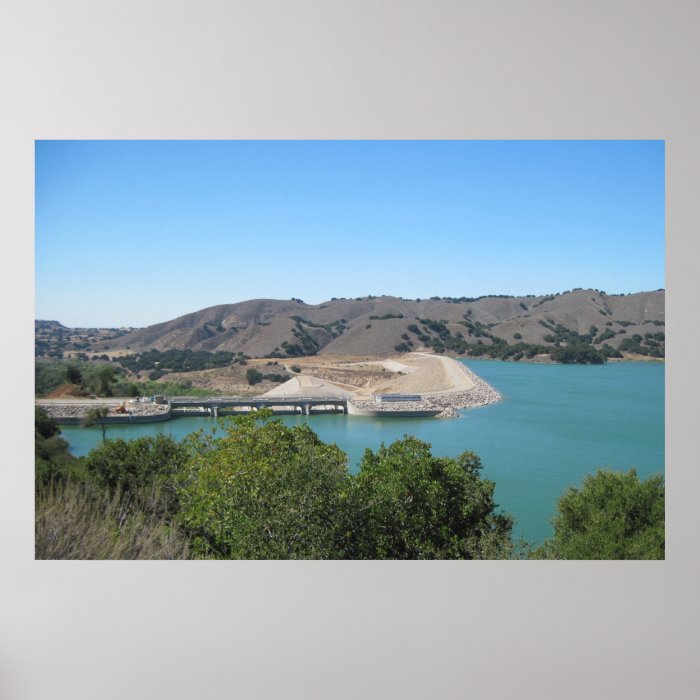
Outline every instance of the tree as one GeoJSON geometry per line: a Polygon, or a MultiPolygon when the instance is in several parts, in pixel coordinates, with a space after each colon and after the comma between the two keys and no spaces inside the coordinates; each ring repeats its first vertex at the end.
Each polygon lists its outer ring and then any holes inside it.
{"type": "Polygon", "coordinates": [[[68,444],[61,436],[61,432],[55,420],[46,414],[43,409],[35,406],[35,486],[38,488],[51,482],[60,480],[72,472],[77,460],[68,452],[68,444]]]}
{"type": "Polygon", "coordinates": [[[35,433],[42,438],[47,439],[61,433],[56,420],[49,416],[42,408],[35,406],[35,433]]]}
{"type": "Polygon", "coordinates": [[[509,516],[495,513],[497,507],[493,500],[494,483],[480,477],[481,461],[474,452],[465,452],[456,459],[436,457],[431,454],[429,444],[408,435],[388,447],[382,445],[376,453],[366,449],[353,490],[353,524],[350,550],[353,558],[382,559],[492,559],[509,557],[512,549],[511,536],[513,521],[509,516]]]}
{"type": "Polygon", "coordinates": [[[199,555],[214,558],[257,559],[331,559],[344,557],[343,539],[346,525],[346,507],[350,476],[346,469],[346,456],[336,445],[325,445],[305,423],[289,429],[277,420],[268,421],[270,411],[261,411],[258,416],[251,414],[235,418],[223,437],[216,438],[200,435],[191,439],[192,457],[181,474],[179,483],[180,519],[195,535],[195,547],[199,555]]]}
{"type": "Polygon", "coordinates": [[[113,366],[107,364],[103,364],[96,369],[95,374],[98,384],[99,389],[98,393],[99,393],[105,396],[111,396],[111,385],[114,381],[116,372],[113,366]]]}
{"type": "Polygon", "coordinates": [[[82,427],[86,427],[87,428],[99,424],[102,431],[103,444],[106,440],[106,436],[107,424],[104,419],[109,415],[109,408],[105,406],[100,406],[98,407],[92,408],[87,411],[81,422],[82,427]]]}
{"type": "Polygon", "coordinates": [[[92,450],[85,459],[85,468],[95,482],[113,492],[118,488],[123,492],[132,491],[137,488],[150,485],[157,480],[167,484],[184,465],[188,456],[188,450],[171,436],[159,434],[153,437],[144,437],[127,441],[121,439],[111,440],[92,450]]]}
{"type": "Polygon", "coordinates": [[[66,382],[66,375],[64,366],[59,362],[39,360],[35,362],[35,393],[40,396],[48,394],[66,382]]]}
{"type": "Polygon", "coordinates": [[[655,475],[641,482],[633,468],[627,473],[598,470],[595,476],[586,476],[581,489],[571,488],[558,500],[556,515],[553,519],[554,536],[531,554],[531,558],[566,559],[665,559],[664,520],[665,516],[664,499],[665,491],[662,475],[655,475]]]}
{"type": "Polygon", "coordinates": [[[66,368],[66,377],[70,383],[76,385],[80,385],[82,381],[82,374],[79,368],[75,365],[68,365],[66,368]]]}
{"type": "Polygon", "coordinates": [[[557,347],[550,351],[550,356],[553,361],[568,364],[602,364],[606,361],[606,357],[598,350],[589,345],[578,343],[570,345],[557,347]]]}
{"type": "Polygon", "coordinates": [[[246,373],[247,380],[249,385],[253,385],[263,380],[264,376],[261,372],[253,368],[249,368],[246,373]]]}

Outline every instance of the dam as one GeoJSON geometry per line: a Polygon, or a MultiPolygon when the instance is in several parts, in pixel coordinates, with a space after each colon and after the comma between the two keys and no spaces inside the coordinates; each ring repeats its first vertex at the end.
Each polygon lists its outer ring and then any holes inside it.
{"type": "Polygon", "coordinates": [[[187,397],[174,397],[170,399],[171,415],[190,415],[203,414],[215,417],[228,414],[245,413],[269,407],[277,413],[287,413],[309,415],[313,413],[348,413],[348,399],[334,396],[315,396],[313,397],[253,397],[249,398],[231,397],[215,397],[206,399],[187,397]]]}
{"type": "Polygon", "coordinates": [[[106,406],[110,412],[95,423],[123,425],[162,422],[181,416],[197,416],[216,417],[249,413],[269,408],[277,415],[300,415],[335,414],[395,417],[428,417],[437,415],[441,409],[401,401],[399,395],[395,404],[391,407],[386,400],[381,410],[374,410],[363,402],[344,397],[318,396],[280,397],[261,396],[249,397],[158,397],[158,401],[150,399],[136,401],[123,399],[97,399],[63,400],[37,399],[36,406],[45,410],[48,415],[62,425],[80,425],[90,410],[106,406]]]}
{"type": "MultiPolygon", "coordinates": [[[[414,353],[410,364],[402,364],[399,379],[392,382],[383,379],[371,386],[343,385],[343,377],[337,383],[310,375],[296,376],[262,395],[201,397],[157,395],[143,399],[109,398],[39,399],[35,402],[58,422],[67,425],[81,425],[90,409],[105,406],[109,407],[108,415],[98,421],[107,424],[130,424],[165,421],[178,416],[207,416],[214,417],[248,413],[267,408],[280,415],[339,414],[370,417],[424,417],[457,418],[461,409],[487,405],[501,400],[501,395],[465,366],[449,358],[414,353]]],[[[342,370],[359,365],[363,367],[368,363],[342,364],[342,370]]],[[[388,369],[397,370],[397,362],[393,363],[388,369]]]]}

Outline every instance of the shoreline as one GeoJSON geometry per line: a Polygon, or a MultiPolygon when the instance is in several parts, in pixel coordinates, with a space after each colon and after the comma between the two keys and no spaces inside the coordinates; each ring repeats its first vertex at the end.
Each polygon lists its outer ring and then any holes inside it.
{"type": "MultiPolygon", "coordinates": [[[[524,358],[519,360],[514,360],[510,358],[505,359],[479,356],[457,356],[445,354],[453,359],[475,361],[494,361],[518,364],[564,365],[569,364],[579,364],[582,366],[592,363],[565,363],[548,360],[537,360],[524,358]]],[[[652,363],[665,363],[665,356],[661,358],[643,355],[637,355],[633,356],[628,356],[621,358],[607,358],[606,363],[625,363],[629,362],[652,363]]]]}
{"type": "MultiPolygon", "coordinates": [[[[423,417],[452,418],[461,416],[459,411],[489,405],[502,400],[502,395],[460,360],[472,361],[515,362],[514,360],[499,360],[481,357],[456,357],[451,355],[416,352],[409,357],[403,356],[406,362],[413,361],[410,374],[416,373],[427,379],[434,378],[437,385],[445,386],[449,382],[451,388],[423,389],[414,392],[409,389],[392,388],[388,391],[368,392],[365,388],[347,392],[348,386],[344,388],[347,399],[347,415],[355,415],[385,417],[423,417]],[[375,399],[379,393],[398,394],[416,394],[418,401],[382,402],[375,399]]],[[[124,425],[166,421],[176,417],[169,404],[157,404],[150,402],[131,403],[127,397],[115,397],[91,399],[63,397],[59,398],[35,397],[35,405],[42,408],[60,424],[77,425],[81,423],[89,409],[104,406],[111,408],[110,412],[103,420],[105,424],[119,424],[124,425]]],[[[622,363],[626,362],[665,363],[665,358],[635,357],[611,358],[609,362],[622,363]]],[[[521,359],[517,363],[559,365],[566,363],[521,359]]],[[[215,402],[218,397],[200,398],[202,403],[215,402]]],[[[209,409],[203,407],[200,412],[192,415],[210,415],[209,409]]],[[[279,414],[297,412],[277,410],[279,414]]],[[[382,360],[381,362],[398,362],[395,360],[382,360]]],[[[321,410],[313,412],[318,414],[326,412],[321,410]]],[[[295,398],[290,392],[289,399],[295,398]]]]}
{"type": "MultiPolygon", "coordinates": [[[[328,407],[320,406],[320,400],[328,398],[330,406],[336,398],[336,412],[349,415],[446,418],[459,417],[459,410],[487,405],[501,400],[501,395],[470,369],[454,358],[425,353],[413,353],[402,356],[403,362],[393,361],[399,377],[389,381],[383,379],[376,385],[357,387],[351,392],[328,380],[322,381],[308,374],[293,378],[287,384],[295,382],[300,386],[281,386],[258,397],[258,402],[274,399],[278,405],[285,398],[291,402],[286,408],[285,413],[328,413],[328,407]]],[[[180,411],[171,407],[171,400],[177,403],[177,397],[170,397],[163,403],[148,401],[135,402],[127,399],[111,397],[103,399],[75,399],[63,398],[35,399],[35,405],[41,407],[57,422],[65,424],[80,424],[90,409],[107,406],[111,411],[100,422],[107,424],[126,424],[164,421],[175,417],[180,411]]],[[[205,399],[191,399],[192,415],[219,415],[219,411],[229,413],[247,413],[261,407],[250,406],[243,410],[231,410],[217,405],[217,396],[205,399]]]]}

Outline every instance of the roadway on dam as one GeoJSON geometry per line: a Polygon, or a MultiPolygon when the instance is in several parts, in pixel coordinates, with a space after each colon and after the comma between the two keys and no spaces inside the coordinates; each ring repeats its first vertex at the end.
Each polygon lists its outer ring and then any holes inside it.
{"type": "Polygon", "coordinates": [[[335,396],[321,396],[307,397],[302,396],[298,397],[252,397],[248,398],[236,397],[214,397],[206,398],[184,397],[168,397],[173,416],[198,412],[206,412],[212,415],[217,415],[229,409],[258,410],[265,408],[277,409],[286,408],[308,415],[315,408],[325,407],[323,412],[331,411],[341,413],[348,413],[348,399],[335,396]]]}

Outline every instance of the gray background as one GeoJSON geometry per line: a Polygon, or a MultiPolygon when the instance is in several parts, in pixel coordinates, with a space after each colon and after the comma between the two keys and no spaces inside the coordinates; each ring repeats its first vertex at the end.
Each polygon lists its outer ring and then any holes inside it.
{"type": "Polygon", "coordinates": [[[698,572],[696,435],[698,382],[692,349],[698,346],[697,327],[681,329],[680,320],[697,316],[694,243],[699,153],[696,31],[700,13],[695,2],[173,2],[5,2],[0,5],[2,299],[5,324],[13,340],[2,344],[3,362],[17,369],[4,379],[0,513],[3,551],[0,584],[0,695],[3,699],[164,698],[464,698],[690,698],[698,695],[698,572]],[[32,441],[33,273],[33,140],[39,138],[660,138],[667,139],[667,299],[669,332],[667,378],[667,558],[665,562],[304,563],[34,562],[32,441]]]}

